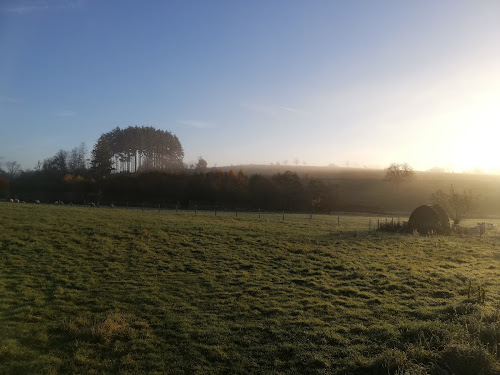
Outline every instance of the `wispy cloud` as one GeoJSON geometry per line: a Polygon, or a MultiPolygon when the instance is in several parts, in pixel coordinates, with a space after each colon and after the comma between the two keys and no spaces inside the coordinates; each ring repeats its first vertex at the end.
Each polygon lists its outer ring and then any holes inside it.
{"type": "Polygon", "coordinates": [[[204,121],[190,120],[182,120],[177,122],[179,123],[179,124],[195,128],[202,129],[214,128],[215,126],[213,123],[204,121]]]}
{"type": "Polygon", "coordinates": [[[71,110],[63,110],[61,111],[56,113],[56,117],[72,117],[76,115],[76,112],[75,112],[71,110]]]}
{"type": "Polygon", "coordinates": [[[306,114],[307,112],[300,109],[295,108],[291,107],[284,106],[280,106],[279,109],[284,110],[282,111],[290,112],[298,114],[306,114]]]}
{"type": "Polygon", "coordinates": [[[27,0],[15,1],[17,0],[10,1],[6,0],[8,1],[1,6],[0,7],[0,11],[22,15],[36,12],[40,12],[50,10],[62,10],[77,9],[83,7],[84,0],[27,0]]]}

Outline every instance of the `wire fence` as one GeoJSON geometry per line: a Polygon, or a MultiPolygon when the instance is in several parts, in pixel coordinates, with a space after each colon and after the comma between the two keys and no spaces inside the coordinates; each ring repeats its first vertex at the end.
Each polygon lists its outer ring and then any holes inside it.
{"type": "Polygon", "coordinates": [[[270,222],[296,223],[323,226],[336,230],[359,231],[376,231],[384,225],[399,225],[408,218],[396,216],[376,215],[365,213],[332,212],[328,213],[311,213],[256,209],[252,210],[213,205],[200,205],[194,204],[186,205],[167,203],[145,202],[139,205],[132,205],[125,201],[102,204],[96,204],[92,202],[81,204],[66,204],[60,201],[42,205],[104,210],[121,210],[153,214],[154,213],[166,215],[195,216],[202,218],[231,219],[270,222]]]}

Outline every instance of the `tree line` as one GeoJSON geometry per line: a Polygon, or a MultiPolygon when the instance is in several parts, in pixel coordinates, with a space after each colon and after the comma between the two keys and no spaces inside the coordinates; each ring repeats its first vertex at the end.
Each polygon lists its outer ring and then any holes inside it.
{"type": "Polygon", "coordinates": [[[16,162],[7,162],[0,170],[0,198],[14,197],[26,201],[38,200],[48,202],[59,200],[79,204],[90,202],[97,204],[118,204],[141,205],[145,202],[151,202],[189,206],[230,208],[322,212],[336,209],[338,205],[338,187],[314,178],[300,178],[296,173],[288,171],[270,176],[258,174],[248,176],[242,171],[224,171],[220,169],[208,169],[206,161],[200,157],[197,163],[189,166],[183,163],[184,153],[179,139],[169,132],[148,127],[129,127],[125,129],[116,128],[109,132],[102,134],[92,149],[90,159],[86,159],[87,149],[83,143],[69,151],[60,150],[53,156],[39,162],[33,170],[22,171],[16,162]]]}
{"type": "MultiPolygon", "coordinates": [[[[242,171],[224,171],[220,169],[208,169],[206,161],[200,157],[196,164],[188,165],[183,164],[184,152],[179,139],[169,132],[152,128],[135,126],[124,129],[116,128],[101,135],[91,151],[91,158],[87,160],[87,146],[82,143],[69,151],[59,150],[55,155],[37,163],[34,169],[23,171],[16,161],[0,162],[0,198],[15,198],[26,201],[52,202],[58,200],[80,204],[90,202],[97,204],[118,204],[141,205],[145,203],[166,204],[187,207],[211,208],[215,207],[228,208],[324,212],[335,210],[357,211],[361,210],[381,213],[373,207],[343,205],[339,196],[339,186],[316,178],[300,177],[291,170],[270,176],[259,174],[248,176],[242,171]]],[[[456,224],[476,209],[479,196],[470,191],[457,192],[452,185],[450,192],[438,191],[432,195],[432,201],[441,205],[456,224]]],[[[414,176],[413,169],[407,164],[392,163],[386,170],[386,180],[397,185],[411,181],[414,176]]]]}
{"type": "Polygon", "coordinates": [[[58,200],[80,204],[93,202],[104,206],[109,204],[139,206],[145,203],[164,204],[203,209],[218,207],[230,209],[236,208],[249,209],[326,212],[338,208],[338,187],[314,178],[300,178],[295,172],[287,171],[269,176],[258,174],[248,176],[242,171],[226,171],[215,169],[203,171],[195,169],[172,172],[160,171],[150,171],[129,173],[111,174],[100,179],[95,178],[91,173],[74,175],[70,173],[55,175],[43,169],[23,172],[9,181],[8,188],[0,192],[4,198],[14,197],[20,200],[50,202],[58,200]]]}

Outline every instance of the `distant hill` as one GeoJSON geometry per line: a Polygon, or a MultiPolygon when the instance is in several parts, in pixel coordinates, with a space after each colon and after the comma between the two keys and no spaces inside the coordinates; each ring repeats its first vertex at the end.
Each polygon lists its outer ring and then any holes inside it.
{"type": "Polygon", "coordinates": [[[431,203],[431,195],[439,189],[448,190],[452,184],[460,191],[464,189],[470,189],[481,195],[479,208],[476,214],[482,216],[500,217],[500,175],[456,173],[422,172],[417,170],[412,181],[398,185],[394,185],[385,180],[385,171],[378,169],[352,168],[317,166],[273,165],[238,165],[215,168],[227,171],[232,170],[237,171],[242,170],[249,176],[256,174],[271,175],[289,170],[296,173],[302,178],[316,178],[337,185],[342,206],[347,207],[358,206],[365,207],[377,207],[389,214],[409,215],[418,205],[431,203]]]}

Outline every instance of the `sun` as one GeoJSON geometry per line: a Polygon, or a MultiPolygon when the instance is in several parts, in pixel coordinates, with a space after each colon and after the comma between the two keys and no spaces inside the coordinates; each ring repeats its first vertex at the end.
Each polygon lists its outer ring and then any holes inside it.
{"type": "Polygon", "coordinates": [[[480,169],[485,172],[491,172],[500,169],[500,156],[498,152],[500,141],[500,94],[490,97],[468,111],[457,125],[454,132],[453,141],[447,147],[453,155],[453,165],[455,169],[463,171],[468,171],[480,169]]]}

